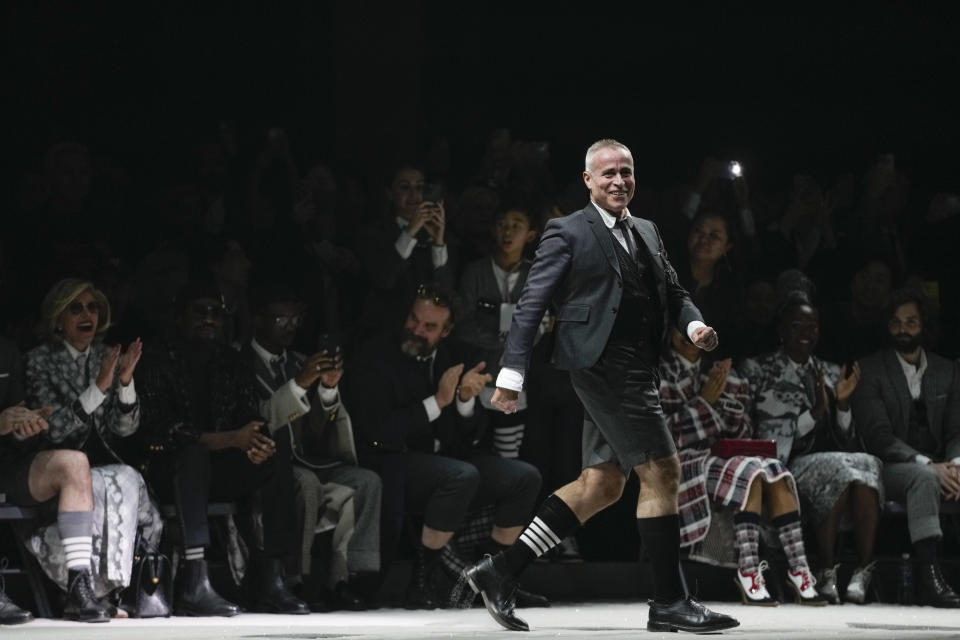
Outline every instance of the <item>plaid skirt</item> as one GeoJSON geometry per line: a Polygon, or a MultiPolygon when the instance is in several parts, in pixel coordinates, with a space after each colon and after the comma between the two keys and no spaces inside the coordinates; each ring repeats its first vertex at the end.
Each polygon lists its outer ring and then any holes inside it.
{"type": "Polygon", "coordinates": [[[681,524],[681,546],[689,546],[703,539],[709,530],[711,515],[711,503],[742,510],[746,503],[752,481],[762,474],[769,484],[787,477],[795,495],[797,490],[793,475],[779,459],[741,456],[726,459],[711,455],[709,450],[687,450],[679,452],[682,470],[681,484],[679,490],[679,509],[681,524]]]}

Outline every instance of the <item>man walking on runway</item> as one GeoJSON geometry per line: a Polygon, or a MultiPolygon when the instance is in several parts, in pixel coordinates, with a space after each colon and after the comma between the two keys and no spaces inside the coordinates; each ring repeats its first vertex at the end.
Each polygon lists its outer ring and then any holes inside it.
{"type": "Polygon", "coordinates": [[[631,150],[613,139],[603,139],[588,147],[583,178],[592,200],[583,210],[548,223],[517,307],[502,359],[493,404],[508,414],[514,411],[541,317],[552,303],[557,311],[553,365],[570,371],[571,382],[585,408],[582,475],[549,496],[513,546],[464,571],[473,591],[481,593],[489,613],[506,629],[528,630],[528,625],[514,614],[516,578],[534,559],[560,543],[593,515],[618,500],[632,469],[641,481],[636,522],[651,561],[654,585],[647,630],[709,632],[739,626],[737,619],[710,611],[686,593],[679,567],[679,526],[677,495],[681,467],[659,403],[657,357],[666,329],[674,325],[699,347],[709,351],[719,344],[715,330],[705,325],[701,315],[679,283],[654,223],[631,216],[627,208],[636,188],[631,150]]]}

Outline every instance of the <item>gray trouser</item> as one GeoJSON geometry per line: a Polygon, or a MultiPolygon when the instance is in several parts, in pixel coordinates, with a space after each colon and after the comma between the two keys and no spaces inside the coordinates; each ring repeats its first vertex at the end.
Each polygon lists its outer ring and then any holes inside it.
{"type": "Polygon", "coordinates": [[[328,469],[314,470],[321,482],[331,482],[347,486],[355,490],[354,503],[356,523],[353,535],[350,540],[348,550],[348,565],[351,572],[374,572],[380,570],[380,516],[382,492],[381,478],[374,472],[366,469],[343,464],[328,469]]]}
{"type": "Polygon", "coordinates": [[[931,537],[942,538],[940,523],[941,490],[938,477],[932,466],[911,462],[884,464],[882,476],[888,499],[906,504],[908,527],[912,543],[931,537]]]}

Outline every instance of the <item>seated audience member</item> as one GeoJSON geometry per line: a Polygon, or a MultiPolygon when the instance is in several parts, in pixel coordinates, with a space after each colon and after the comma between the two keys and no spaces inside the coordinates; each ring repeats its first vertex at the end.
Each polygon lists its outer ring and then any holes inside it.
{"type": "Polygon", "coordinates": [[[825,310],[823,326],[824,334],[818,352],[835,362],[846,364],[875,352],[886,345],[885,306],[893,284],[893,271],[888,262],[880,257],[871,256],[862,262],[849,282],[849,298],[835,303],[825,310]]]}
{"type": "Polygon", "coordinates": [[[226,312],[223,328],[225,342],[236,348],[248,343],[252,336],[253,331],[247,295],[248,276],[252,265],[243,246],[237,239],[226,236],[214,236],[205,240],[200,247],[202,254],[199,259],[203,261],[205,270],[200,277],[211,278],[217,283],[226,312]]]}
{"type": "MultiPolygon", "coordinates": [[[[23,374],[19,351],[13,342],[0,338],[0,491],[6,503],[21,506],[40,506],[57,496],[57,528],[64,547],[69,549],[66,558],[68,573],[72,573],[64,609],[64,618],[91,622],[108,621],[107,609],[95,599],[91,586],[93,507],[89,466],[85,454],[71,450],[37,451],[35,436],[49,427],[45,419],[53,410],[48,407],[32,411],[23,405],[23,374]]],[[[22,624],[33,619],[32,614],[13,603],[0,586],[0,625],[22,624]]]]}
{"type": "Polygon", "coordinates": [[[862,380],[852,398],[853,411],[867,450],[884,460],[883,480],[889,498],[906,504],[909,533],[919,570],[916,580],[918,603],[938,607],[960,608],[960,599],[945,580],[938,559],[938,543],[942,535],[939,516],[942,500],[960,500],[960,366],[923,348],[928,316],[923,293],[900,289],[893,293],[889,302],[887,327],[891,345],[862,361],[862,380]]]}
{"type": "Polygon", "coordinates": [[[362,609],[365,603],[347,587],[348,578],[376,574],[380,570],[379,527],[382,488],[379,476],[372,471],[358,467],[352,426],[349,414],[341,402],[338,386],[344,371],[342,354],[330,343],[308,357],[290,350],[307,309],[292,289],[279,284],[264,283],[252,292],[255,337],[243,352],[256,377],[256,390],[261,402],[261,415],[267,418],[272,438],[284,444],[277,453],[292,457],[303,515],[301,561],[297,573],[307,577],[311,572],[311,549],[320,516],[332,511],[336,524],[333,530],[333,555],[326,587],[311,604],[312,609],[362,609]]]}
{"type": "MultiPolygon", "coordinates": [[[[682,467],[681,485],[694,487],[680,492],[681,546],[697,545],[706,538],[712,516],[709,503],[732,508],[738,569],[736,582],[744,605],[778,605],[767,589],[763,573],[769,568],[766,561],[760,561],[759,550],[761,514],[767,513],[775,526],[789,562],[788,580],[800,604],[819,605],[827,604],[814,588],[797,519],[799,501],[793,476],[779,459],[745,455],[723,458],[712,454],[710,446],[722,438],[743,439],[751,437],[750,398],[749,385],[732,367],[729,359],[717,361],[707,370],[700,355],[702,351],[674,328],[660,362],[660,394],[662,407],[678,448],[682,467]]],[[[690,551],[693,556],[703,556],[696,546],[690,551]]]]}
{"type": "MultiPolygon", "coordinates": [[[[519,206],[507,206],[497,214],[493,229],[495,248],[493,254],[468,264],[461,277],[459,293],[462,307],[454,337],[474,348],[485,362],[490,363],[489,374],[495,379],[504,344],[509,331],[513,311],[525,283],[532,262],[523,256],[526,248],[537,236],[529,209],[519,206]]],[[[507,415],[494,408],[490,401],[495,387],[486,385],[479,396],[492,437],[494,451],[504,457],[517,458],[522,443],[526,418],[526,393],[521,391],[517,413],[507,415]]]]}
{"type": "MultiPolygon", "coordinates": [[[[705,317],[709,318],[720,336],[733,336],[738,308],[733,302],[741,300],[741,286],[732,255],[735,244],[732,226],[725,217],[715,212],[706,211],[699,213],[694,219],[686,241],[686,260],[678,260],[678,275],[683,286],[688,289],[692,298],[705,317]]],[[[721,342],[722,353],[711,354],[711,360],[729,354],[726,346],[721,342]]]]}
{"type": "Polygon", "coordinates": [[[389,207],[387,214],[372,222],[358,234],[357,252],[369,286],[360,321],[361,330],[368,333],[391,329],[402,321],[407,311],[405,307],[419,283],[436,281],[450,289],[454,284],[454,269],[447,240],[446,217],[443,199],[438,193],[425,193],[425,177],[420,169],[408,164],[399,167],[392,176],[386,193],[389,207]]]}
{"type": "MultiPolygon", "coordinates": [[[[849,403],[860,376],[859,366],[855,364],[850,370],[822,360],[813,355],[819,333],[819,317],[808,292],[811,283],[796,271],[797,279],[783,294],[779,312],[779,335],[782,345],[778,351],[745,360],[738,369],[749,381],[753,398],[755,438],[776,440],[778,456],[794,475],[806,520],[815,527],[819,564],[818,591],[833,604],[840,602],[834,553],[842,522],[849,517],[854,529],[858,563],[844,594],[847,601],[863,604],[874,569],[874,548],[882,501],[881,462],[870,454],[844,451],[854,439],[854,429],[849,403]]],[[[781,277],[781,284],[790,280],[781,277]]]]}
{"type": "Polygon", "coordinates": [[[249,363],[223,342],[224,309],[218,286],[212,281],[198,280],[187,283],[177,296],[178,330],[171,342],[149,349],[143,364],[143,423],[150,449],[149,473],[151,484],[161,500],[176,505],[185,561],[178,571],[174,591],[174,613],[189,616],[233,616],[240,609],[217,594],[209,582],[204,550],[211,543],[206,506],[212,501],[246,501],[259,490],[263,507],[263,549],[256,546],[248,518],[238,517],[238,526],[249,547],[254,566],[245,576],[253,598],[252,610],[265,613],[309,613],[308,606],[287,591],[282,578],[283,560],[297,554],[293,476],[289,457],[275,455],[276,448],[259,414],[249,363]]]}
{"type": "Polygon", "coordinates": [[[433,608],[439,605],[435,587],[442,550],[463,522],[471,506],[495,505],[494,525],[485,549],[505,548],[515,541],[529,518],[540,486],[540,474],[529,464],[476,450],[475,444],[482,436],[484,417],[475,399],[491,377],[484,372],[485,362],[459,359],[446,339],[455,326],[451,297],[441,289],[432,286],[420,286],[402,327],[373,339],[363,347],[354,372],[345,381],[345,397],[354,412],[362,463],[380,473],[384,489],[382,522],[384,555],[393,553],[406,512],[423,513],[423,523],[406,605],[411,608],[433,608]]]}
{"type": "MultiPolygon", "coordinates": [[[[92,574],[85,573],[72,559],[79,548],[52,526],[39,529],[28,541],[28,545],[49,577],[71,593],[80,581],[84,592],[90,589],[89,579],[92,575],[92,589],[98,597],[115,599],[130,582],[138,527],[144,543],[155,549],[162,531],[162,520],[151,500],[142,475],[117,455],[123,440],[138,430],[140,422],[140,404],[133,377],[143,348],[137,338],[121,353],[121,346],[107,346],[97,339],[110,327],[110,306],[104,294],[90,282],[69,278],[57,282],[46,295],[41,306],[41,328],[46,341],[27,353],[25,378],[27,406],[54,408],[46,418],[49,427],[39,435],[41,449],[71,449],[85,453],[90,469],[93,498],[92,574]]],[[[70,614],[80,617],[100,617],[89,604],[70,614]]],[[[78,529],[86,530],[86,516],[77,516],[78,529]]],[[[118,612],[109,600],[105,606],[112,615],[118,612]]]]}

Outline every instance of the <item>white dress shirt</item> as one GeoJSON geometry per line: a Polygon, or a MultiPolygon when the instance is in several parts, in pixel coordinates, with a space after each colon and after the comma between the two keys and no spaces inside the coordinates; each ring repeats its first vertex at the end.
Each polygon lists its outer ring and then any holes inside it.
{"type": "MultiPolygon", "coordinates": [[[[405,232],[410,222],[400,217],[396,217],[397,224],[401,231],[395,243],[395,248],[397,252],[404,260],[409,259],[417,243],[417,239],[405,232]]],[[[447,263],[448,257],[447,247],[445,244],[440,246],[435,245],[431,245],[431,257],[434,268],[438,268],[442,267],[447,263]]]]}
{"type": "MultiPolygon", "coordinates": [[[[86,389],[80,395],[78,399],[85,412],[89,415],[102,405],[107,396],[98,388],[95,377],[86,389]]],[[[136,404],[137,398],[133,377],[128,385],[119,384],[118,399],[124,405],[136,404]]],[[[79,357],[89,358],[92,353],[90,346],[82,352],[73,347],[67,340],[63,341],[74,363],[79,357]]],[[[95,367],[95,371],[99,372],[100,362],[96,363],[86,363],[85,366],[95,367]]]]}

